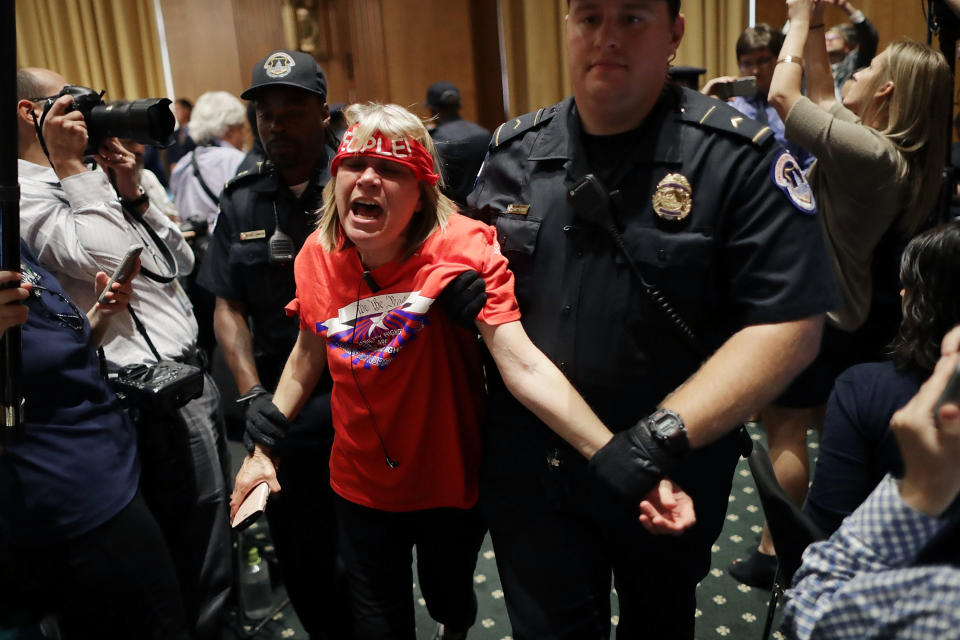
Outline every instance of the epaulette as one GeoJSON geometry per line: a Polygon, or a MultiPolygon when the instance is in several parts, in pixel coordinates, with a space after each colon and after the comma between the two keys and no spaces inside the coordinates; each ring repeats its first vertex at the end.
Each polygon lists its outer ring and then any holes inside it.
{"type": "Polygon", "coordinates": [[[764,145],[773,135],[771,128],[744,115],[731,107],[712,98],[698,94],[686,94],[681,119],[704,128],[720,131],[749,141],[758,147],[764,145]],[[698,96],[691,99],[691,95],[698,96]]]}
{"type": "Polygon", "coordinates": [[[227,181],[224,187],[225,191],[250,182],[257,178],[267,175],[270,171],[270,165],[265,161],[259,161],[255,168],[242,171],[227,181]]]}
{"type": "Polygon", "coordinates": [[[542,108],[536,111],[528,113],[506,122],[502,124],[495,130],[491,139],[490,148],[495,149],[506,142],[530,130],[542,125],[551,119],[556,111],[556,108],[542,108]]]}

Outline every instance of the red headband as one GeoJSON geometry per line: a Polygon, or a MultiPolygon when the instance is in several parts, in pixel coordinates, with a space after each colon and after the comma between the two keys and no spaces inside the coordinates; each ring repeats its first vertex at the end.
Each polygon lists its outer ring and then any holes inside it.
{"type": "Polygon", "coordinates": [[[423,144],[412,138],[401,138],[395,139],[387,138],[378,130],[360,149],[353,145],[355,131],[358,125],[354,124],[345,132],[337,153],[332,161],[330,170],[332,175],[336,175],[340,164],[344,158],[362,156],[387,159],[405,166],[411,169],[418,181],[427,181],[431,186],[437,183],[439,176],[433,172],[434,164],[432,157],[423,144]]]}

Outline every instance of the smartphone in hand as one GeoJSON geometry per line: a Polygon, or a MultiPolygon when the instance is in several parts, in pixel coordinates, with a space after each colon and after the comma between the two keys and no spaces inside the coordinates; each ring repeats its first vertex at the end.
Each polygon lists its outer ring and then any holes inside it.
{"type": "Polygon", "coordinates": [[[751,97],[757,94],[756,76],[745,76],[728,82],[718,83],[714,86],[713,93],[719,98],[723,100],[728,100],[734,97],[751,97]]]}
{"type": "Polygon", "coordinates": [[[242,530],[248,527],[256,521],[264,511],[270,491],[267,482],[261,482],[247,494],[237,511],[232,522],[232,527],[238,531],[242,530]]]}
{"type": "Polygon", "coordinates": [[[98,298],[98,303],[103,304],[107,304],[106,294],[112,290],[112,285],[117,281],[123,282],[129,279],[135,268],[137,259],[144,248],[142,244],[131,245],[118,266],[110,277],[105,287],[98,298]]]}

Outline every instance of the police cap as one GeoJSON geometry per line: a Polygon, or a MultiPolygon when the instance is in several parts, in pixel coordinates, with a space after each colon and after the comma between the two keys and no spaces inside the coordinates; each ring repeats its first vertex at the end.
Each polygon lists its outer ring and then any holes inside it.
{"type": "Polygon", "coordinates": [[[285,50],[276,50],[257,62],[253,69],[250,87],[241,94],[241,98],[248,100],[255,99],[260,90],[273,86],[288,86],[304,90],[326,99],[327,83],[323,70],[309,53],[285,50]]]}

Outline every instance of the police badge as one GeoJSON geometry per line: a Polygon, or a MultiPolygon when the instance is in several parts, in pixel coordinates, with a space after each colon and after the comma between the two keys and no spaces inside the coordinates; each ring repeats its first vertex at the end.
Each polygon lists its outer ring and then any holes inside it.
{"type": "Polygon", "coordinates": [[[687,178],[680,173],[670,173],[660,181],[652,198],[653,209],[659,217],[665,220],[680,221],[688,216],[692,207],[692,188],[687,178]]]}
{"type": "Polygon", "coordinates": [[[290,74],[296,64],[293,58],[285,52],[281,51],[273,54],[265,60],[263,67],[267,75],[272,78],[282,78],[290,74]]]}

